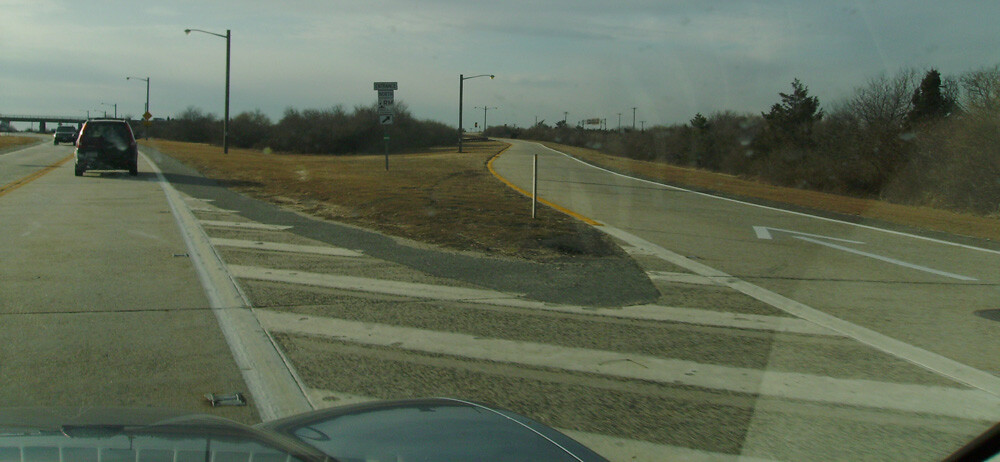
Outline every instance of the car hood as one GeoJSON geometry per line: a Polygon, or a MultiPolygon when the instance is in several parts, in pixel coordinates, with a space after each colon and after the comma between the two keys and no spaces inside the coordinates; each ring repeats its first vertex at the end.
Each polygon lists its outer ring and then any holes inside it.
{"type": "Polygon", "coordinates": [[[472,402],[445,398],[374,402],[310,412],[250,427],[216,416],[168,410],[96,408],[84,409],[19,408],[0,410],[0,460],[266,460],[338,460],[566,460],[575,461],[606,460],[581,444],[551,428],[520,415],[472,402]]]}

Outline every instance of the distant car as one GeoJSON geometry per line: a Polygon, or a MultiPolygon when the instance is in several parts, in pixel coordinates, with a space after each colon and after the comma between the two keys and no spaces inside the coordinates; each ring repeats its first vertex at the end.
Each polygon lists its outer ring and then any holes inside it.
{"type": "Polygon", "coordinates": [[[137,165],[137,143],[131,128],[128,123],[122,120],[104,119],[95,119],[85,122],[77,139],[75,175],[80,177],[86,170],[127,170],[132,177],[138,174],[137,165]]]}
{"type": "Polygon", "coordinates": [[[53,141],[54,145],[64,142],[70,143],[74,143],[76,139],[77,132],[76,128],[70,125],[64,125],[56,128],[53,141]]]}

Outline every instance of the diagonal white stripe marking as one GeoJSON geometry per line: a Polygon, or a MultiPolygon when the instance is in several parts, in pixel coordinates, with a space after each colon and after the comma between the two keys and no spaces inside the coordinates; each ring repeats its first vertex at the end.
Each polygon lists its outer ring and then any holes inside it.
{"type": "Polygon", "coordinates": [[[218,238],[210,238],[212,245],[219,246],[253,249],[312,254],[347,257],[361,257],[365,256],[361,252],[337,247],[304,245],[300,245],[284,243],[218,238]]]}
{"type": "Polygon", "coordinates": [[[720,284],[713,279],[695,274],[687,273],[670,272],[660,271],[649,271],[647,274],[649,278],[654,280],[668,282],[703,285],[718,285],[720,284]]]}
{"type": "Polygon", "coordinates": [[[447,300],[506,307],[512,307],[621,318],[683,323],[743,329],[763,330],[789,333],[819,335],[840,335],[833,331],[797,318],[755,315],[650,305],[631,306],[617,309],[593,308],[552,304],[518,298],[513,295],[488,290],[460,288],[336,275],[235,265],[230,265],[229,270],[236,277],[250,279],[325,287],[329,288],[440,300],[447,300]]]}
{"type": "Polygon", "coordinates": [[[293,228],[291,226],[268,224],[253,222],[235,222],[227,221],[205,220],[197,220],[203,225],[209,226],[224,227],[247,229],[253,229],[279,231],[293,228]]]}
{"type": "Polygon", "coordinates": [[[510,294],[487,290],[454,287],[346,276],[314,273],[299,271],[274,269],[236,265],[230,265],[229,270],[236,277],[242,278],[318,286],[338,289],[442,300],[463,300],[509,298],[510,294]]]}
{"type": "Polygon", "coordinates": [[[771,291],[731,276],[723,272],[670,251],[623,230],[604,225],[601,230],[634,246],[656,255],[662,259],[703,276],[717,278],[728,286],[754,298],[800,318],[841,333],[870,346],[938,373],[944,376],[986,392],[996,397],[1000,397],[1000,377],[991,374],[923,349],[892,338],[867,328],[853,324],[771,291]]]}
{"type": "Polygon", "coordinates": [[[258,319],[269,331],[330,337],[349,342],[380,346],[389,346],[408,350],[456,356],[486,361],[494,361],[643,380],[806,401],[932,414],[973,420],[994,421],[1000,418],[1000,399],[978,390],[842,379],[803,374],[704,364],[684,360],[670,359],[646,355],[559,346],[530,342],[485,338],[468,334],[450,333],[264,310],[257,310],[258,319]]]}
{"type": "Polygon", "coordinates": [[[934,269],[879,255],[866,252],[835,244],[807,237],[799,236],[793,236],[797,239],[832,248],[838,250],[862,256],[897,265],[929,273],[947,277],[964,281],[976,281],[977,279],[965,276],[934,269]]]}

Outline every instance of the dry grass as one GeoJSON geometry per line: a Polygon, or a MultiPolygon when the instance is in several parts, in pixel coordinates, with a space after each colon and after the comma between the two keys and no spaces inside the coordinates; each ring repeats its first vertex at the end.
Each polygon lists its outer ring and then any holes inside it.
{"type": "Polygon", "coordinates": [[[39,139],[35,137],[31,137],[12,135],[5,135],[0,137],[0,150],[14,147],[22,145],[35,143],[39,141],[39,139]]]}
{"type": "Polygon", "coordinates": [[[1000,217],[985,217],[925,207],[907,206],[880,201],[855,198],[813,191],[782,187],[741,179],[735,176],[687,168],[683,168],[655,162],[640,161],[604,154],[594,150],[569,146],[548,142],[542,142],[550,147],[603,167],[613,170],[663,182],[677,186],[716,191],[729,195],[742,196],[826,211],[880,220],[897,224],[967,236],[996,240],[1000,240],[1000,217]]]}
{"type": "Polygon", "coordinates": [[[458,154],[455,148],[444,148],[422,153],[390,155],[390,171],[385,171],[383,155],[331,156],[287,154],[267,154],[253,150],[232,149],[226,156],[219,147],[201,144],[153,140],[149,144],[214,179],[222,180],[241,192],[319,217],[376,229],[388,234],[462,250],[473,250],[491,254],[543,260],[570,254],[607,255],[613,247],[598,232],[554,210],[542,209],[534,221],[530,216],[530,201],[509,189],[489,174],[485,166],[488,160],[507,146],[498,142],[471,142],[466,144],[466,153],[458,154]]]}

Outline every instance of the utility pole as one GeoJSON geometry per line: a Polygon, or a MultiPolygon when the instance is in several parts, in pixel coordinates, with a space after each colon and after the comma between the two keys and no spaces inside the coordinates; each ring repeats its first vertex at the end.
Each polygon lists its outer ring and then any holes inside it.
{"type": "Polygon", "coordinates": [[[644,125],[645,121],[640,121],[641,125],[642,132],[643,130],[644,132],[644,125]]]}
{"type": "Polygon", "coordinates": [[[633,122],[632,127],[633,131],[635,130],[636,126],[636,107],[632,107],[633,113],[633,122]]]}
{"type": "Polygon", "coordinates": [[[617,113],[618,117],[618,130],[620,133],[622,129],[621,120],[622,113],[617,113]]]}
{"type": "Polygon", "coordinates": [[[565,112],[564,110],[564,124],[565,126],[568,116],[568,112],[565,112]]]}

